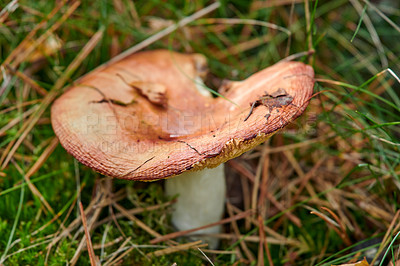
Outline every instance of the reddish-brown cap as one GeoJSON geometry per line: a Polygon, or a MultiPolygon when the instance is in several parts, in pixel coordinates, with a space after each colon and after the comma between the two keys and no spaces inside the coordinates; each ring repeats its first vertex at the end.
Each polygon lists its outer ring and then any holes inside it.
{"type": "Polygon", "coordinates": [[[201,93],[198,88],[200,85],[198,77],[204,75],[207,61],[200,54],[186,55],[164,50],[157,50],[138,53],[116,63],[98,69],[85,76],[75,85],[62,95],[52,106],[51,117],[54,130],[64,148],[82,163],[103,174],[116,178],[149,181],[170,177],[186,171],[202,169],[206,167],[214,167],[247,151],[266,140],[269,136],[285,126],[303,113],[313,92],[314,80],[314,73],[311,67],[299,62],[282,62],[260,71],[243,81],[224,84],[223,97],[214,98],[201,93]]]}

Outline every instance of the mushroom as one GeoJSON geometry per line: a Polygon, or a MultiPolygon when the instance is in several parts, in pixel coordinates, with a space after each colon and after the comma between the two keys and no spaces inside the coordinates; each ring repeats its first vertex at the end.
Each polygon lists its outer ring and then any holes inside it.
{"type": "MultiPolygon", "coordinates": [[[[257,146],[303,113],[312,94],[314,82],[312,68],[300,62],[282,62],[258,72],[243,81],[226,83],[223,89],[223,97],[212,98],[209,92],[202,87],[200,80],[206,72],[206,60],[203,55],[195,54],[188,55],[164,50],[139,52],[117,62],[97,69],[82,78],[53,103],[51,114],[53,128],[63,147],[80,162],[107,176],[125,179],[147,181],[166,179],[166,190],[169,195],[179,194],[172,217],[173,224],[181,231],[218,221],[223,213],[225,192],[224,169],[221,164],[257,146]]],[[[219,232],[220,227],[215,227],[202,232],[209,233],[219,232]]],[[[216,240],[208,239],[214,248],[217,244],[216,240]]]]}

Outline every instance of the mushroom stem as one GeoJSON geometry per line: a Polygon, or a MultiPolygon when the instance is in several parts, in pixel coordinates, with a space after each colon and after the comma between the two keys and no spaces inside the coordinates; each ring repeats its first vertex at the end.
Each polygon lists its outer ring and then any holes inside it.
{"type": "MultiPolygon", "coordinates": [[[[219,221],[222,217],[224,209],[224,202],[226,189],[224,169],[223,163],[217,167],[212,169],[208,168],[195,172],[187,172],[173,178],[167,179],[165,185],[166,195],[171,196],[178,195],[177,201],[174,205],[174,209],[172,215],[172,222],[175,227],[181,231],[195,228],[219,221]]],[[[213,234],[221,232],[222,227],[219,225],[194,232],[193,234],[213,234]]],[[[211,237],[196,237],[196,239],[201,239],[209,244],[209,248],[213,249],[217,248],[219,243],[218,239],[211,237]]]]}

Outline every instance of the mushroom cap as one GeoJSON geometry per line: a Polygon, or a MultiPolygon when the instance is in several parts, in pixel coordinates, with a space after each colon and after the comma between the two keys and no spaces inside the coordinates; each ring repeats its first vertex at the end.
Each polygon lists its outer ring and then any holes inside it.
{"type": "Polygon", "coordinates": [[[299,62],[281,62],[258,72],[243,81],[230,82],[223,87],[223,97],[214,98],[203,94],[198,90],[198,77],[204,75],[206,67],[206,60],[202,55],[196,54],[187,55],[165,50],[139,52],[117,62],[97,69],[81,78],[77,83],[56,100],[51,109],[51,119],[54,130],[64,148],[82,163],[107,176],[134,180],[151,181],[171,177],[185,172],[216,166],[238,156],[263,142],[270,136],[302,114],[308,104],[313,91],[314,81],[314,73],[311,67],[299,62]],[[276,100],[283,95],[287,101],[282,104],[276,104],[276,100]],[[249,117],[251,106],[255,102],[253,110],[249,117]]]}

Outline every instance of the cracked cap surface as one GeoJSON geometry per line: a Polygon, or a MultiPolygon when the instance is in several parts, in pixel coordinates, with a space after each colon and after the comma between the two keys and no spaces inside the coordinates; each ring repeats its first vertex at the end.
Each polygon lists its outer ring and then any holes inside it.
{"type": "Polygon", "coordinates": [[[136,53],[120,61],[93,71],[82,78],[72,87],[55,101],[51,109],[51,119],[53,128],[63,147],[80,162],[107,176],[134,180],[151,181],[170,177],[186,171],[200,170],[206,167],[214,167],[242,154],[263,142],[270,136],[302,114],[308,104],[313,91],[314,81],[314,73],[311,67],[299,62],[282,62],[255,73],[244,81],[232,82],[224,85],[223,97],[214,98],[200,92],[197,87],[201,85],[198,78],[204,75],[206,67],[206,59],[200,54],[187,55],[165,50],[157,50],[136,53]],[[258,103],[251,112],[251,104],[258,103]],[[287,97],[282,99],[276,104],[278,97],[287,97]]]}

